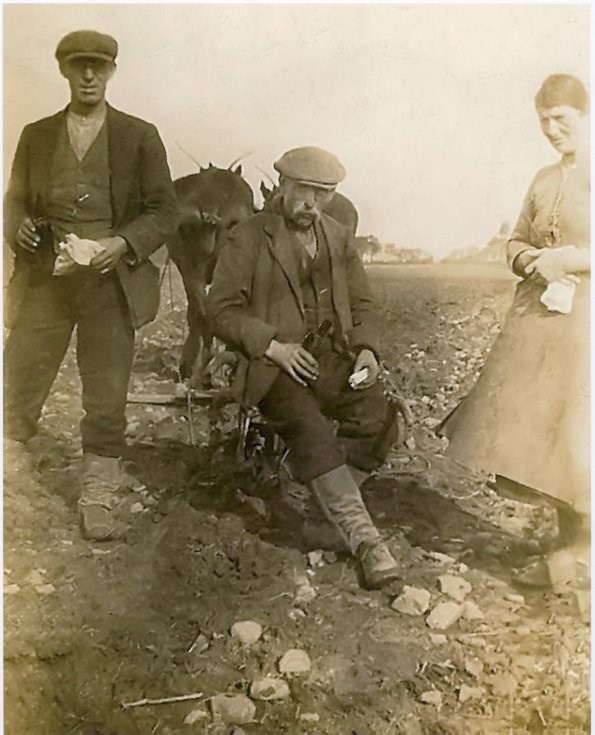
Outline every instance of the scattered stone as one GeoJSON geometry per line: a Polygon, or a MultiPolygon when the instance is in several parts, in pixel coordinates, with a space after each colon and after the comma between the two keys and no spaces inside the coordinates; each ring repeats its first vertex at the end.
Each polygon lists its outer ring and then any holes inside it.
{"type": "Polygon", "coordinates": [[[430,592],[422,588],[418,588],[405,585],[402,593],[391,603],[391,608],[401,613],[413,616],[421,615],[428,610],[431,598],[430,592]]]}
{"type": "Polygon", "coordinates": [[[519,594],[510,593],[505,595],[504,599],[509,602],[511,602],[519,605],[524,606],[525,602],[525,599],[523,595],[519,594]]]}
{"type": "Polygon", "coordinates": [[[460,574],[464,574],[468,572],[469,571],[469,567],[464,563],[460,563],[457,568],[457,569],[460,574]]]}
{"type": "Polygon", "coordinates": [[[440,602],[431,612],[426,619],[427,624],[431,629],[445,630],[458,621],[463,612],[463,606],[454,602],[440,602]]]}
{"type": "Polygon", "coordinates": [[[45,579],[44,575],[46,570],[38,569],[30,572],[25,579],[26,582],[35,587],[40,586],[45,584],[45,579]]]}
{"type": "Polygon", "coordinates": [[[9,584],[11,585],[4,586],[4,594],[11,595],[17,594],[20,590],[20,588],[18,584],[9,584]]]}
{"type": "Polygon", "coordinates": [[[420,701],[425,704],[430,704],[435,706],[439,708],[442,706],[442,694],[437,690],[430,690],[421,694],[420,701]]]}
{"type": "Polygon", "coordinates": [[[252,701],[245,695],[233,695],[219,694],[210,699],[211,710],[215,719],[220,719],[229,724],[245,724],[253,721],[256,711],[256,707],[252,701]]]}
{"type": "Polygon", "coordinates": [[[405,441],[404,443],[407,448],[411,451],[415,450],[416,448],[416,442],[414,437],[408,437],[405,441]]]}
{"type": "Polygon", "coordinates": [[[294,605],[300,607],[308,605],[317,597],[317,593],[310,583],[308,577],[304,575],[301,575],[296,578],[296,589],[294,597],[294,605]]]}
{"type": "Polygon", "coordinates": [[[303,713],[299,715],[299,720],[304,722],[311,723],[315,723],[319,722],[320,718],[318,713],[303,713]]]}
{"type": "Polygon", "coordinates": [[[464,578],[446,574],[438,577],[441,592],[456,600],[458,602],[463,602],[467,594],[472,591],[472,586],[464,578]]]}
{"type": "Polygon", "coordinates": [[[455,559],[453,557],[443,553],[430,551],[425,554],[427,558],[431,559],[440,563],[446,564],[450,565],[455,563],[455,559]]]}
{"type": "Polygon", "coordinates": [[[289,649],[282,657],[279,662],[279,669],[282,674],[301,674],[308,673],[311,669],[311,661],[309,656],[305,651],[298,649],[289,649]]]}
{"type": "Polygon", "coordinates": [[[511,674],[507,672],[507,673],[496,675],[490,678],[490,685],[495,696],[501,697],[505,697],[513,694],[518,685],[516,678],[511,674]]]}
{"type": "Polygon", "coordinates": [[[137,514],[142,513],[145,509],[142,503],[138,502],[136,502],[131,505],[130,510],[131,514],[137,514]]]}
{"type": "Polygon", "coordinates": [[[289,687],[283,679],[271,677],[264,677],[253,680],[250,689],[250,696],[254,699],[265,701],[279,700],[288,698],[290,695],[289,687]]]}
{"type": "Polygon", "coordinates": [[[318,567],[323,565],[323,552],[320,550],[315,550],[307,553],[307,557],[308,563],[311,567],[318,567]]]}
{"type": "Polygon", "coordinates": [[[437,418],[433,417],[428,417],[424,419],[423,418],[422,424],[430,429],[433,429],[440,424],[441,420],[437,418]]]}
{"type": "Polygon", "coordinates": [[[484,688],[480,687],[470,687],[466,685],[462,685],[459,692],[459,702],[464,703],[472,699],[479,699],[483,697],[485,692],[484,688]]]}
{"type": "Polygon", "coordinates": [[[56,588],[51,584],[43,584],[34,587],[38,594],[47,595],[52,594],[56,592],[56,588]]]}
{"type": "Polygon", "coordinates": [[[433,645],[442,645],[446,644],[448,640],[446,636],[442,634],[435,634],[431,633],[430,636],[430,640],[433,645]]]}
{"type": "Polygon", "coordinates": [[[252,645],[258,641],[262,635],[263,629],[259,623],[252,621],[240,621],[233,624],[231,628],[231,637],[240,641],[244,646],[252,645]]]}
{"type": "Polygon", "coordinates": [[[476,648],[487,649],[488,643],[486,639],[480,636],[468,635],[461,635],[456,638],[459,642],[476,648]]]}
{"type": "Polygon", "coordinates": [[[463,614],[462,616],[465,620],[472,621],[482,620],[486,617],[482,611],[476,603],[470,600],[466,600],[463,607],[463,614]]]}
{"type": "Polygon", "coordinates": [[[196,708],[189,713],[184,720],[184,724],[188,725],[192,725],[196,723],[209,717],[208,712],[202,708],[196,708]]]}
{"type": "Polygon", "coordinates": [[[191,649],[190,647],[189,653],[193,653],[200,654],[205,652],[209,647],[209,642],[207,637],[202,633],[200,633],[193,643],[191,649]]]}
{"type": "Polygon", "coordinates": [[[483,662],[476,658],[469,658],[465,660],[465,670],[470,674],[476,678],[480,676],[483,671],[483,662]]]}

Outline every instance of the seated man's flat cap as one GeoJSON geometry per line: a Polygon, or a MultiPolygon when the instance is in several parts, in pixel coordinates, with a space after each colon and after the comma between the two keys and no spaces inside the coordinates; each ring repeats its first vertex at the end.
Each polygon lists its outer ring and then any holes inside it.
{"type": "Polygon", "coordinates": [[[116,58],[118,50],[118,46],[116,40],[108,35],[91,30],[82,30],[69,33],[60,41],[55,52],[55,56],[59,63],[70,59],[79,58],[95,58],[104,60],[114,62],[116,58]]]}
{"type": "Polygon", "coordinates": [[[320,148],[310,146],[296,148],[286,152],[274,163],[274,167],[282,176],[315,186],[326,188],[333,188],[345,178],[346,172],[339,160],[332,154],[320,148]]]}

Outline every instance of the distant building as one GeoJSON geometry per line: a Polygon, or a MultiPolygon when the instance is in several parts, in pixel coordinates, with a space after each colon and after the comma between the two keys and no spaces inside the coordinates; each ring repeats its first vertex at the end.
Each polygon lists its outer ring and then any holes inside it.
{"type": "Polygon", "coordinates": [[[451,252],[443,259],[443,262],[474,263],[472,264],[489,263],[506,263],[506,251],[508,238],[510,234],[510,227],[507,222],[503,222],[500,226],[498,234],[491,238],[484,247],[474,247],[458,249],[451,252]]]}

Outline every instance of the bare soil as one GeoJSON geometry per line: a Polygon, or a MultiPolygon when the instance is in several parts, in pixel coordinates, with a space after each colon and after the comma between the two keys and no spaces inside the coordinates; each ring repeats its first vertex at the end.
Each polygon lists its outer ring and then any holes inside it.
{"type": "MultiPolygon", "coordinates": [[[[32,469],[16,456],[5,455],[4,544],[5,732],[11,735],[290,734],[347,735],[491,735],[529,733],[560,735],[589,732],[589,627],[575,597],[513,587],[510,571],[550,545],[557,530],[553,511],[498,498],[477,475],[442,457],[443,443],[434,436],[433,426],[471,387],[511,300],[515,282],[502,270],[490,267],[370,266],[370,276],[382,307],[384,354],[391,380],[408,400],[416,418],[406,444],[394,449],[387,465],[364,485],[365,498],[386,540],[402,563],[402,580],[386,591],[370,592],[361,588],[354,565],[345,553],[332,551],[333,537],[323,528],[305,535],[275,486],[260,484],[235,456],[235,410],[130,404],[126,467],[137,482],[123,494],[121,513],[130,527],[123,539],[97,545],[80,539],[77,525],[80,389],[73,353],[69,352],[45,409],[39,437],[34,440],[32,469]],[[290,696],[278,701],[257,701],[254,720],[239,727],[213,716],[209,700],[218,693],[249,694],[251,681],[262,675],[279,676],[278,659],[291,647],[306,650],[313,664],[310,672],[288,678],[290,696]],[[408,616],[390,608],[405,584],[430,591],[430,609],[449,598],[439,590],[438,577],[447,572],[463,578],[472,586],[466,597],[479,605],[483,619],[460,619],[445,631],[431,631],[424,615],[408,616]],[[234,621],[253,620],[264,626],[261,640],[245,647],[229,635],[234,621]],[[196,700],[128,707],[130,703],[192,694],[196,700]],[[317,594],[309,603],[295,598],[303,576],[317,594]],[[441,704],[423,703],[422,694],[439,691],[441,704]]],[[[168,392],[176,383],[176,363],[184,332],[184,303],[179,278],[164,281],[161,312],[156,322],[139,333],[132,392],[168,392]]]]}

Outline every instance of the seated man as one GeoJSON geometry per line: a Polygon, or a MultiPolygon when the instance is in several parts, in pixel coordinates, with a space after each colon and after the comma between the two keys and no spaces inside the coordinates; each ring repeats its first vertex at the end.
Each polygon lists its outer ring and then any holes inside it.
{"type": "Polygon", "coordinates": [[[235,397],[244,407],[257,406],[269,425],[280,435],[288,449],[288,461],[295,479],[308,486],[361,565],[365,584],[370,588],[377,588],[398,577],[398,566],[373,524],[358,488],[370,471],[382,464],[396,436],[395,414],[377,382],[379,373],[377,337],[378,314],[374,310],[365,273],[349,231],[322,211],[346,172],[334,155],[310,146],[286,152],[274,165],[280,175],[278,211],[261,211],[235,227],[220,254],[209,297],[214,334],[240,353],[233,389],[235,397]],[[364,381],[350,385],[350,375],[363,371],[364,381]]]}

